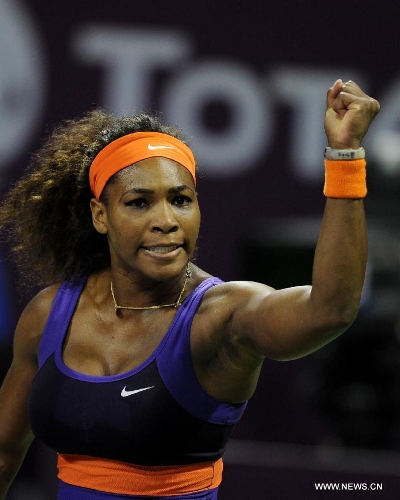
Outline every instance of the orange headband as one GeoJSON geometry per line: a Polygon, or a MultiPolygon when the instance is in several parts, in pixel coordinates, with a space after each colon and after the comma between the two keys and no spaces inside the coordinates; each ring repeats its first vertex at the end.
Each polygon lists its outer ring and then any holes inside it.
{"type": "Polygon", "coordinates": [[[96,156],[91,165],[89,172],[90,187],[96,199],[99,199],[104,188],[109,179],[117,172],[135,163],[148,158],[155,157],[164,157],[176,161],[188,170],[191,174],[196,185],[195,168],[195,160],[192,152],[188,146],[178,139],[170,135],[158,132],[136,132],[124,136],[112,142],[103,148],[96,156]]]}

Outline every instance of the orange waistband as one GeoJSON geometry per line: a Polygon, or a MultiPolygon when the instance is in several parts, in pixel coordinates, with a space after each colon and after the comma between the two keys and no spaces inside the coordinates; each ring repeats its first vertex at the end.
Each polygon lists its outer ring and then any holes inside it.
{"type": "Polygon", "coordinates": [[[116,494],[157,496],[168,495],[178,495],[191,493],[218,487],[221,482],[223,466],[222,458],[215,462],[207,462],[198,464],[178,466],[139,466],[117,461],[78,455],[66,454],[58,454],[58,460],[59,478],[66,483],[77,486],[116,494]]]}

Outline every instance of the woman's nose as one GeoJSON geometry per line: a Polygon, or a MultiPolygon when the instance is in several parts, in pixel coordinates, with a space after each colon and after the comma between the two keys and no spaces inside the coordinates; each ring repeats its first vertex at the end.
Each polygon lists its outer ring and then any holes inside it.
{"type": "Polygon", "coordinates": [[[159,231],[164,233],[168,233],[177,231],[179,226],[174,213],[173,207],[168,203],[161,203],[154,215],[154,220],[152,226],[153,231],[159,231]]]}

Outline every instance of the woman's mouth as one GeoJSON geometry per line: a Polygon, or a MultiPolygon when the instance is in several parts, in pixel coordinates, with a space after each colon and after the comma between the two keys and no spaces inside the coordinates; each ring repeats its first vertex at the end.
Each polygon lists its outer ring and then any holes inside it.
{"type": "Polygon", "coordinates": [[[175,249],[179,247],[176,245],[173,246],[163,247],[164,246],[150,247],[146,249],[149,250],[149,251],[157,253],[168,253],[175,250],[175,249]]]}
{"type": "Polygon", "coordinates": [[[147,252],[161,256],[162,255],[171,255],[176,253],[181,247],[181,245],[171,245],[167,246],[155,246],[143,247],[147,252]]]}

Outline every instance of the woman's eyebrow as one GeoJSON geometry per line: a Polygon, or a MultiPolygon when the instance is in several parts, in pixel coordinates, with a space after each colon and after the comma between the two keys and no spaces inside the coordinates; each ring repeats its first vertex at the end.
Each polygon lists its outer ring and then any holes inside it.
{"type": "Polygon", "coordinates": [[[194,192],[194,189],[187,185],[180,185],[169,189],[168,192],[168,193],[181,192],[187,189],[192,190],[190,191],[194,192]]]}
{"type": "MultiPolygon", "coordinates": [[[[151,189],[145,188],[136,187],[134,188],[129,189],[123,193],[123,195],[130,194],[138,194],[151,195],[155,193],[155,191],[151,189]]],[[[179,193],[187,189],[188,189],[194,193],[194,189],[187,185],[179,185],[171,188],[168,191],[169,194],[175,193],[179,193]]]]}
{"type": "Polygon", "coordinates": [[[154,194],[154,190],[149,189],[145,188],[131,188],[124,192],[124,195],[129,194],[133,194],[131,193],[138,194],[154,194]]]}

